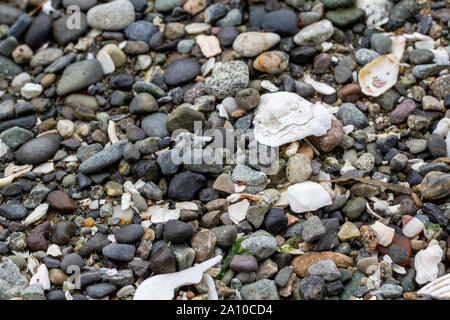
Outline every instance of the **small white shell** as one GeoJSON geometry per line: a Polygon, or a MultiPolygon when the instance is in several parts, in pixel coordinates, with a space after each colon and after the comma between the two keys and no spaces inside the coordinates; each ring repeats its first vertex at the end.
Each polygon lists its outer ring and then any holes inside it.
{"type": "Polygon", "coordinates": [[[379,57],[364,66],[358,73],[358,80],[363,93],[369,96],[377,97],[389,90],[397,81],[401,59],[405,48],[406,40],[402,35],[397,37],[392,37],[393,43],[391,49],[392,53],[385,55],[379,57]]]}
{"type": "Polygon", "coordinates": [[[248,208],[249,208],[250,204],[248,200],[244,198],[244,200],[237,203],[233,204],[228,207],[228,213],[231,220],[236,224],[237,224],[246,218],[248,208]]]}
{"type": "Polygon", "coordinates": [[[39,220],[43,217],[44,217],[48,210],[49,206],[47,203],[43,203],[36,207],[32,213],[26,217],[25,221],[22,223],[26,226],[28,226],[39,220]]]}
{"type": "Polygon", "coordinates": [[[305,74],[304,77],[304,81],[309,84],[318,92],[324,95],[330,95],[336,93],[336,90],[332,87],[324,83],[319,82],[312,79],[312,78],[309,74],[305,74]]]}
{"type": "MultiPolygon", "coordinates": [[[[222,260],[222,256],[220,255],[195,266],[179,272],[164,274],[153,276],[142,282],[136,290],[133,300],[171,300],[174,296],[174,290],[179,287],[187,285],[199,283],[202,279],[204,272],[218,263],[222,260]]],[[[212,294],[211,297],[214,297],[214,293],[209,290],[212,294]]]]}

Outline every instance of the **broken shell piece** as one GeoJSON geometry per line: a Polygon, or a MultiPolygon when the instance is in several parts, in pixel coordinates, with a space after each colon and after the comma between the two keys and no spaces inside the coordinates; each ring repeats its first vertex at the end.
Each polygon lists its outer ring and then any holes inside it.
{"type": "Polygon", "coordinates": [[[249,201],[245,198],[244,200],[229,206],[228,211],[229,216],[232,221],[236,224],[237,224],[245,219],[247,214],[247,211],[250,205],[249,201]]]}
{"type": "Polygon", "coordinates": [[[34,168],[32,172],[37,175],[44,175],[52,172],[55,168],[53,162],[46,162],[34,168]]]}
{"type": "Polygon", "coordinates": [[[219,255],[200,264],[182,271],[173,273],[157,275],[150,278],[142,282],[136,290],[133,300],[171,300],[174,296],[174,290],[182,286],[200,283],[202,279],[204,272],[218,263],[222,260],[222,256],[219,255]]]}
{"type": "Polygon", "coordinates": [[[425,286],[416,293],[420,296],[430,296],[435,299],[442,300],[450,300],[450,274],[447,274],[433,281],[425,286]]]}
{"type": "Polygon", "coordinates": [[[422,231],[424,227],[424,223],[419,219],[415,217],[412,217],[408,222],[404,224],[402,231],[402,233],[406,236],[410,238],[414,237],[420,234],[422,231]]]}
{"type": "Polygon", "coordinates": [[[361,9],[365,11],[366,15],[366,25],[371,29],[384,30],[380,27],[385,24],[389,21],[389,12],[392,7],[392,3],[388,0],[357,0],[356,7],[361,9]]]}
{"type": "Polygon", "coordinates": [[[400,36],[391,38],[393,42],[391,49],[392,53],[390,54],[384,55],[377,58],[366,65],[359,71],[358,79],[362,92],[366,95],[374,97],[377,97],[384,93],[394,86],[397,81],[401,59],[404,51],[406,41],[404,37],[400,36]]]}
{"type": "Polygon", "coordinates": [[[112,144],[113,144],[119,141],[119,140],[116,133],[116,126],[114,121],[110,120],[108,126],[108,136],[112,144]]]}
{"type": "Polygon", "coordinates": [[[331,117],[327,109],[321,105],[317,104],[314,105],[297,94],[289,92],[279,92],[277,93],[265,94],[261,96],[261,101],[255,112],[255,116],[253,121],[255,138],[259,143],[272,147],[277,147],[281,145],[302,139],[308,136],[324,136],[331,127],[331,117]]]}
{"type": "Polygon", "coordinates": [[[151,216],[151,221],[153,224],[164,223],[165,223],[170,220],[178,220],[180,216],[180,209],[171,210],[167,208],[164,207],[160,208],[154,212],[151,216]]]}
{"type": "Polygon", "coordinates": [[[26,217],[25,221],[22,223],[26,226],[28,226],[39,220],[43,217],[44,217],[47,212],[49,205],[50,204],[44,203],[36,207],[32,213],[26,217]]]}
{"type": "Polygon", "coordinates": [[[328,192],[320,185],[316,183],[310,181],[307,181],[290,186],[287,190],[288,200],[292,211],[296,213],[301,213],[310,211],[314,211],[325,206],[332,204],[332,200],[328,192]]]}
{"type": "Polygon", "coordinates": [[[319,82],[312,79],[312,78],[309,74],[305,74],[304,77],[304,82],[308,83],[309,84],[318,92],[324,95],[331,95],[337,92],[336,91],[333,87],[332,87],[324,83],[319,82]]]}
{"type": "Polygon", "coordinates": [[[438,271],[438,265],[442,258],[443,252],[437,240],[433,239],[430,242],[427,248],[419,251],[416,255],[414,261],[414,266],[416,270],[416,275],[415,279],[418,284],[423,284],[430,281],[437,279],[438,271]]]}
{"type": "Polygon", "coordinates": [[[30,285],[32,285],[38,283],[41,285],[44,290],[49,290],[51,286],[49,277],[49,273],[47,268],[45,264],[41,264],[38,269],[36,273],[30,280],[30,285]]]}
{"type": "Polygon", "coordinates": [[[261,83],[261,87],[273,93],[279,91],[278,87],[273,84],[273,83],[268,80],[263,80],[261,83]]]}
{"type": "Polygon", "coordinates": [[[132,202],[131,198],[131,194],[126,192],[122,194],[121,201],[121,209],[124,210],[125,210],[131,207],[131,202],[132,202]]]}
{"type": "Polygon", "coordinates": [[[0,188],[5,186],[11,183],[17,178],[18,178],[28,172],[32,169],[32,165],[19,166],[13,165],[11,162],[5,170],[4,174],[4,178],[0,179],[0,188]]]}
{"type": "Polygon", "coordinates": [[[395,231],[396,230],[383,224],[378,221],[376,221],[371,227],[376,231],[377,235],[378,244],[387,247],[392,243],[394,237],[395,231]]]}

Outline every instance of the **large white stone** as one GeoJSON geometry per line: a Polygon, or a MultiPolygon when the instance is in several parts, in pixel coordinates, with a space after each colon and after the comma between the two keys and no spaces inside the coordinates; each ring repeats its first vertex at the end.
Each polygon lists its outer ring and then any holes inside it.
{"type": "Polygon", "coordinates": [[[233,49],[240,55],[244,57],[254,57],[268,50],[277,44],[281,39],[279,35],[275,33],[253,32],[247,32],[241,34],[234,40],[233,45],[233,49]]]}
{"type": "Polygon", "coordinates": [[[258,142],[271,147],[275,147],[305,138],[309,136],[324,136],[331,127],[331,117],[327,109],[319,103],[313,104],[296,94],[288,92],[278,92],[266,94],[261,96],[261,101],[255,112],[255,116],[253,121],[255,137],[258,142]]]}
{"type": "Polygon", "coordinates": [[[135,21],[135,12],[133,4],[128,0],[117,0],[92,7],[87,13],[87,21],[89,26],[96,29],[103,30],[116,31],[125,29],[128,25],[135,21]]]}
{"type": "Polygon", "coordinates": [[[442,258],[443,252],[436,239],[432,239],[427,248],[418,252],[415,257],[414,262],[414,266],[416,271],[416,275],[415,279],[418,284],[423,284],[437,279],[438,271],[438,265],[442,258]]]}
{"type": "Polygon", "coordinates": [[[310,211],[314,211],[325,206],[332,204],[332,200],[329,194],[320,184],[314,182],[308,181],[298,183],[291,186],[287,189],[287,197],[292,211],[296,213],[301,213],[310,211]]]}

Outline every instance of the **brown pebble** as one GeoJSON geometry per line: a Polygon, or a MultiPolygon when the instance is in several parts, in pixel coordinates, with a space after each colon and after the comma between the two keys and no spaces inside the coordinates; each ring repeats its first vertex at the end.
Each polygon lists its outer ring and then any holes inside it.
{"type": "Polygon", "coordinates": [[[63,191],[53,191],[48,194],[47,198],[47,202],[48,202],[50,206],[59,212],[65,214],[71,213],[77,209],[77,205],[75,201],[70,198],[69,194],[63,191]]]}

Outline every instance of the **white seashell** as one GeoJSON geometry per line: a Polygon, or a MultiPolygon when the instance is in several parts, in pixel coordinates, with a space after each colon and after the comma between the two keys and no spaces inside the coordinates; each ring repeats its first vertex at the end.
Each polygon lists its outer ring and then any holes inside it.
{"type": "Polygon", "coordinates": [[[217,105],[216,107],[219,112],[219,116],[226,119],[229,119],[229,116],[227,111],[223,105],[221,104],[217,105]]]}
{"type": "Polygon", "coordinates": [[[347,159],[343,167],[341,168],[340,173],[342,175],[343,175],[348,172],[355,170],[357,170],[356,168],[352,166],[350,162],[347,159]]]}
{"type": "Polygon", "coordinates": [[[164,223],[165,223],[170,220],[178,220],[180,216],[180,209],[171,210],[163,207],[164,208],[160,208],[155,212],[151,215],[151,221],[153,224],[164,223]]]}
{"type": "Polygon", "coordinates": [[[38,260],[34,257],[31,255],[29,255],[27,259],[27,267],[29,272],[33,275],[35,275],[38,270],[38,268],[40,264],[38,260]]]}
{"type": "Polygon", "coordinates": [[[131,198],[131,194],[126,192],[122,194],[121,201],[121,210],[125,210],[131,207],[131,202],[132,202],[131,198]]]}
{"type": "Polygon", "coordinates": [[[38,283],[41,285],[44,290],[49,290],[51,286],[49,277],[49,273],[47,268],[45,264],[41,264],[38,269],[36,273],[30,280],[30,285],[38,283]]]}
{"type": "Polygon", "coordinates": [[[288,200],[292,211],[296,213],[301,213],[310,211],[314,211],[325,206],[332,204],[331,198],[329,194],[320,184],[314,182],[308,181],[298,183],[291,186],[287,189],[288,200]]]}
{"type": "Polygon", "coordinates": [[[14,165],[10,163],[4,172],[4,178],[0,179],[0,188],[5,186],[11,183],[17,178],[28,172],[32,169],[32,165],[18,166],[14,165]]]}
{"type": "Polygon", "coordinates": [[[318,136],[325,135],[327,131],[331,128],[331,117],[326,108],[318,104],[314,105],[297,94],[288,92],[278,92],[280,93],[265,94],[261,96],[261,101],[255,112],[253,123],[255,128],[254,130],[255,138],[259,143],[272,147],[277,147],[281,145],[299,140],[311,135],[318,136]]]}
{"type": "Polygon", "coordinates": [[[392,3],[387,0],[357,0],[356,7],[362,9],[366,12],[366,25],[371,29],[384,30],[380,27],[385,24],[389,21],[389,12],[392,7],[392,3]]]}
{"type": "Polygon", "coordinates": [[[119,140],[116,133],[116,125],[114,121],[110,120],[108,126],[108,136],[112,144],[113,144],[120,141],[119,140]]]}
{"type": "Polygon", "coordinates": [[[410,238],[412,238],[420,234],[422,231],[424,227],[424,223],[419,219],[415,217],[413,217],[404,227],[403,225],[402,233],[406,236],[410,238]]]}
{"type": "Polygon", "coordinates": [[[41,85],[40,84],[30,83],[26,83],[21,89],[21,94],[24,98],[29,99],[31,99],[37,97],[42,93],[43,89],[41,85]]]}
{"type": "Polygon", "coordinates": [[[389,90],[397,81],[399,70],[400,62],[402,58],[406,42],[405,38],[401,36],[396,37],[392,37],[393,43],[391,49],[392,53],[381,56],[367,64],[359,71],[358,80],[363,93],[369,96],[377,97],[389,90]]]}
{"type": "Polygon", "coordinates": [[[124,210],[121,209],[121,205],[116,205],[118,206],[113,207],[113,218],[121,218],[119,219],[126,218],[132,218],[134,213],[132,209],[130,208],[128,208],[124,210]]]}
{"type": "Polygon", "coordinates": [[[395,231],[396,230],[383,224],[378,221],[376,221],[371,227],[375,230],[377,234],[378,244],[382,245],[383,246],[389,246],[392,242],[394,237],[395,231]]]}
{"type": "Polygon", "coordinates": [[[111,234],[107,236],[107,239],[113,243],[117,243],[117,242],[114,235],[112,234],[111,234]]]}
{"type": "Polygon", "coordinates": [[[439,245],[438,240],[432,239],[429,244],[427,248],[419,251],[416,255],[414,261],[414,266],[416,271],[416,275],[415,279],[418,284],[423,284],[430,281],[437,279],[438,271],[438,265],[441,261],[443,253],[443,251],[439,245]]]}
{"type": "Polygon", "coordinates": [[[250,205],[249,201],[245,198],[244,200],[237,203],[233,204],[228,207],[228,213],[231,220],[236,224],[237,224],[245,219],[247,214],[247,211],[250,205]]]}
{"type": "Polygon", "coordinates": [[[174,290],[182,286],[199,283],[202,279],[204,272],[218,263],[222,260],[222,256],[217,256],[195,266],[179,272],[164,274],[153,276],[142,282],[136,290],[133,300],[171,300],[174,296],[174,290]]]}
{"type": "Polygon", "coordinates": [[[309,84],[318,92],[324,95],[330,95],[336,93],[336,90],[332,87],[324,83],[319,82],[312,79],[312,78],[309,74],[305,74],[304,77],[304,82],[308,83],[309,84]]]}
{"type": "Polygon", "coordinates": [[[215,285],[214,281],[212,276],[207,273],[203,273],[205,274],[203,275],[208,288],[208,300],[219,300],[215,285]]]}
{"type": "Polygon", "coordinates": [[[26,226],[28,226],[39,220],[46,215],[49,206],[47,203],[43,203],[43,204],[38,205],[30,215],[28,215],[23,223],[26,226]]]}
{"type": "Polygon", "coordinates": [[[54,171],[55,168],[53,162],[46,162],[34,168],[32,172],[37,175],[44,175],[54,171]]]}
{"type": "Polygon", "coordinates": [[[450,158],[450,130],[447,134],[446,141],[447,157],[450,158]]]}
{"type": "Polygon", "coordinates": [[[62,254],[61,250],[59,246],[55,244],[53,244],[49,246],[47,250],[47,254],[53,257],[60,257],[62,254]]]}
{"type": "Polygon", "coordinates": [[[268,80],[263,80],[261,83],[261,87],[273,93],[279,91],[278,87],[276,87],[273,83],[268,80]]]}
{"type": "Polygon", "coordinates": [[[450,118],[442,118],[438,123],[434,131],[433,130],[433,134],[437,134],[441,136],[442,137],[446,137],[448,133],[450,130],[450,118]]]}
{"type": "Polygon", "coordinates": [[[215,62],[215,58],[210,58],[206,63],[202,65],[201,69],[202,73],[203,78],[204,77],[209,74],[209,72],[213,70],[215,62]]]}
{"type": "Polygon", "coordinates": [[[442,300],[450,300],[450,273],[448,274],[443,276],[431,282],[422,288],[417,292],[417,295],[422,296],[430,296],[435,299],[442,300]]]}
{"type": "Polygon", "coordinates": [[[192,202],[178,202],[175,204],[175,208],[182,210],[186,210],[197,211],[198,209],[198,205],[192,202]]]}
{"type": "Polygon", "coordinates": [[[2,157],[6,154],[9,149],[9,148],[0,138],[0,157],[2,157]]]}

